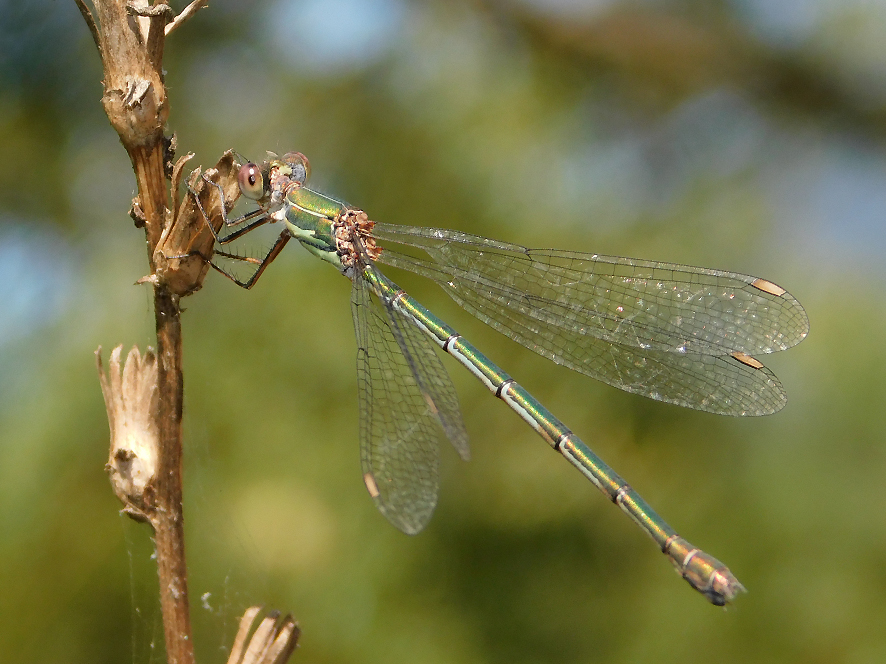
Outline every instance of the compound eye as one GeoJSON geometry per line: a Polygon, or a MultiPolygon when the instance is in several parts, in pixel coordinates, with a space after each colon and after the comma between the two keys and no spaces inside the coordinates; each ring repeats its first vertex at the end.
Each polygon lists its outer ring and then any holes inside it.
{"type": "Polygon", "coordinates": [[[292,179],[305,183],[310,176],[311,171],[309,162],[306,156],[298,152],[289,152],[283,155],[283,161],[290,165],[292,169],[292,179]]]}
{"type": "Polygon", "coordinates": [[[242,195],[250,199],[255,200],[261,199],[264,194],[264,189],[262,173],[258,166],[254,163],[250,162],[242,166],[238,175],[238,182],[242,195]]]}

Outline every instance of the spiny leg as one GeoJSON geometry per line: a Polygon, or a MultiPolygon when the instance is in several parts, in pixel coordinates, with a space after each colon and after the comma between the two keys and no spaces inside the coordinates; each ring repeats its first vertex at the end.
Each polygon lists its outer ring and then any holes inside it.
{"type": "MultiPolygon", "coordinates": [[[[216,242],[220,244],[226,244],[273,220],[264,209],[260,208],[235,219],[228,219],[224,203],[224,191],[221,185],[208,178],[203,174],[203,180],[218,190],[222,201],[221,211],[224,224],[229,227],[240,224],[251,219],[256,220],[225,236],[220,237],[212,225],[200,200],[198,192],[191,186],[187,185],[188,190],[193,196],[196,204],[216,242]]],[[[244,257],[218,250],[214,252],[229,259],[243,261],[258,265],[257,269],[247,281],[242,281],[224,269],[214,263],[200,252],[192,252],[186,256],[192,256],[197,255],[204,259],[211,267],[241,287],[248,290],[256,283],[266,268],[277,256],[292,236],[288,230],[283,230],[263,260],[250,257],[244,257]]],[[[176,258],[185,258],[180,256],[176,258]]]]}
{"type": "Polygon", "coordinates": [[[217,251],[216,253],[233,260],[239,260],[253,264],[258,264],[258,268],[247,281],[241,281],[231,274],[211,261],[207,261],[211,267],[241,287],[248,290],[256,283],[266,268],[278,255],[289,240],[293,237],[288,230],[283,230],[264,259],[259,260],[255,258],[239,256],[225,252],[217,251]]]}
{"type": "Polygon", "coordinates": [[[209,217],[201,203],[198,192],[188,184],[187,189],[193,195],[195,202],[212,234],[216,242],[220,244],[227,244],[254,229],[271,221],[271,219],[263,209],[259,208],[232,220],[228,218],[224,203],[224,191],[221,185],[202,175],[205,182],[218,190],[222,201],[221,210],[223,222],[226,227],[235,226],[255,218],[260,217],[246,226],[221,237],[209,221],[209,217]]]}

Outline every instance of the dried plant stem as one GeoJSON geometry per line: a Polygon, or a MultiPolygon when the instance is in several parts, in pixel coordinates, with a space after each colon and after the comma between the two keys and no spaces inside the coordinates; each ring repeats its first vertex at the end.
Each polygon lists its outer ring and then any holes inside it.
{"type": "Polygon", "coordinates": [[[177,296],[171,294],[165,287],[157,285],[154,299],[157,338],[158,372],[158,396],[157,423],[160,436],[160,449],[156,489],[156,509],[151,520],[154,528],[161,602],[168,662],[178,664],[189,664],[194,661],[189,612],[188,588],[184,536],[184,518],[182,506],[182,431],[183,387],[181,322],[177,296]]]}
{"type": "MultiPolygon", "coordinates": [[[[104,70],[103,106],[132,162],[138,188],[131,212],[137,226],[145,228],[150,274],[139,282],[153,284],[157,342],[156,363],[150,350],[143,356],[134,348],[121,374],[118,348],[111,355],[111,374],[104,376],[99,349],[98,362],[113,438],[108,468],[114,490],[124,503],[124,512],[141,521],[150,522],[154,532],[167,658],[168,664],[195,664],[191,634],[182,501],[182,422],[183,402],[182,335],[180,297],[198,291],[206,274],[214,240],[194,198],[180,202],[177,192],[188,155],[172,165],[174,140],[164,137],[169,108],[163,77],[162,60],[165,36],[207,4],[207,0],[195,0],[171,23],[173,11],[166,5],[145,0],[93,0],[94,16],[83,0],[75,0],[96,42],[104,70]],[[173,178],[172,207],[166,174],[173,178]]],[[[222,226],[222,206],[230,212],[239,194],[235,157],[230,151],[201,178],[195,169],[188,182],[216,229],[222,226]],[[217,186],[205,184],[208,178],[217,186]]],[[[257,644],[242,664],[282,664],[295,647],[299,631],[290,617],[278,622],[275,615],[263,623],[257,644]]]]}
{"type": "MultiPolygon", "coordinates": [[[[168,221],[168,186],[166,178],[167,146],[164,133],[169,107],[163,78],[162,61],[166,24],[173,16],[169,7],[161,4],[151,5],[145,0],[93,0],[94,17],[82,0],[76,1],[96,41],[104,70],[103,106],[131,160],[138,185],[138,197],[133,208],[139,208],[144,221],[151,272],[155,273],[154,255],[168,221]]],[[[158,377],[156,409],[153,414],[159,436],[158,469],[145,515],[154,528],[167,657],[169,664],[193,664],[194,658],[189,612],[182,503],[182,416],[183,388],[181,324],[178,297],[164,280],[155,279],[153,283],[157,338],[158,377]]]]}

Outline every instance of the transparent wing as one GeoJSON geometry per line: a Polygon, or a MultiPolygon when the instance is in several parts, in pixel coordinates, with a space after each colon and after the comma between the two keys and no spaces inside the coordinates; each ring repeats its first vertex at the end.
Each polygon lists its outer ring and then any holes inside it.
{"type": "MultiPolygon", "coordinates": [[[[385,304],[384,309],[388,323],[398,345],[411,370],[412,374],[425,402],[437,417],[448,439],[463,460],[468,461],[470,457],[468,438],[461,414],[457,394],[449,376],[431,340],[417,328],[414,322],[390,304],[385,304]]],[[[395,297],[400,290],[370,262],[365,269],[371,273],[371,282],[381,293],[383,300],[395,297]]]]}
{"type": "Polygon", "coordinates": [[[436,505],[439,480],[439,441],[448,437],[464,459],[469,456],[467,437],[458,407],[457,396],[442,363],[428,340],[397,311],[372,299],[369,287],[362,278],[356,277],[352,292],[352,310],[358,346],[358,382],[359,386],[361,459],[365,483],[379,510],[397,528],[408,534],[414,534],[422,530],[429,520],[436,505]]]}
{"type": "Polygon", "coordinates": [[[789,294],[770,282],[745,275],[696,267],[565,251],[532,249],[447,230],[376,224],[373,232],[384,248],[380,261],[421,274],[438,282],[463,308],[526,347],[561,364],[629,392],[696,409],[731,415],[760,415],[778,411],[787,400],[782,387],[770,370],[745,357],[782,350],[800,342],[808,332],[808,319],[801,305],[789,294]],[[391,250],[390,242],[426,250],[434,263],[391,250]]]}

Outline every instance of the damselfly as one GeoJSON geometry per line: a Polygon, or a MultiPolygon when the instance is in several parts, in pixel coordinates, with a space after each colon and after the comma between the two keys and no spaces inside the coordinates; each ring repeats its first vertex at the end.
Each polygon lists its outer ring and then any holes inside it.
{"type": "Polygon", "coordinates": [[[252,262],[257,268],[246,282],[217,266],[212,266],[245,288],[250,289],[290,239],[295,238],[311,253],[333,265],[352,281],[352,313],[357,337],[361,455],[364,482],[378,509],[397,528],[413,535],[428,523],[438,498],[439,443],[447,438],[465,461],[470,449],[453,385],[433,345],[452,355],[649,534],[688,582],[717,606],[730,602],[744,588],[724,564],[684,540],[613,470],[513,379],[456,332],[382,274],[379,262],[433,279],[464,309],[524,346],[556,362],[624,390],[650,398],[708,412],[737,416],[770,414],[782,408],[787,400],[779,380],[754,356],[786,349],[805,339],[809,319],[798,300],[770,281],[736,273],[674,264],[550,249],[532,249],[451,230],[389,225],[371,221],[364,211],[306,187],[310,165],[301,153],[272,154],[261,164],[247,163],[238,170],[241,194],[257,203],[257,209],[224,224],[237,229],[221,236],[209,225],[218,243],[225,244],[264,224],[280,221],[284,228],[264,259],[246,259],[218,250],[218,255],[252,262]],[[430,258],[416,258],[417,249],[430,258]]]}

